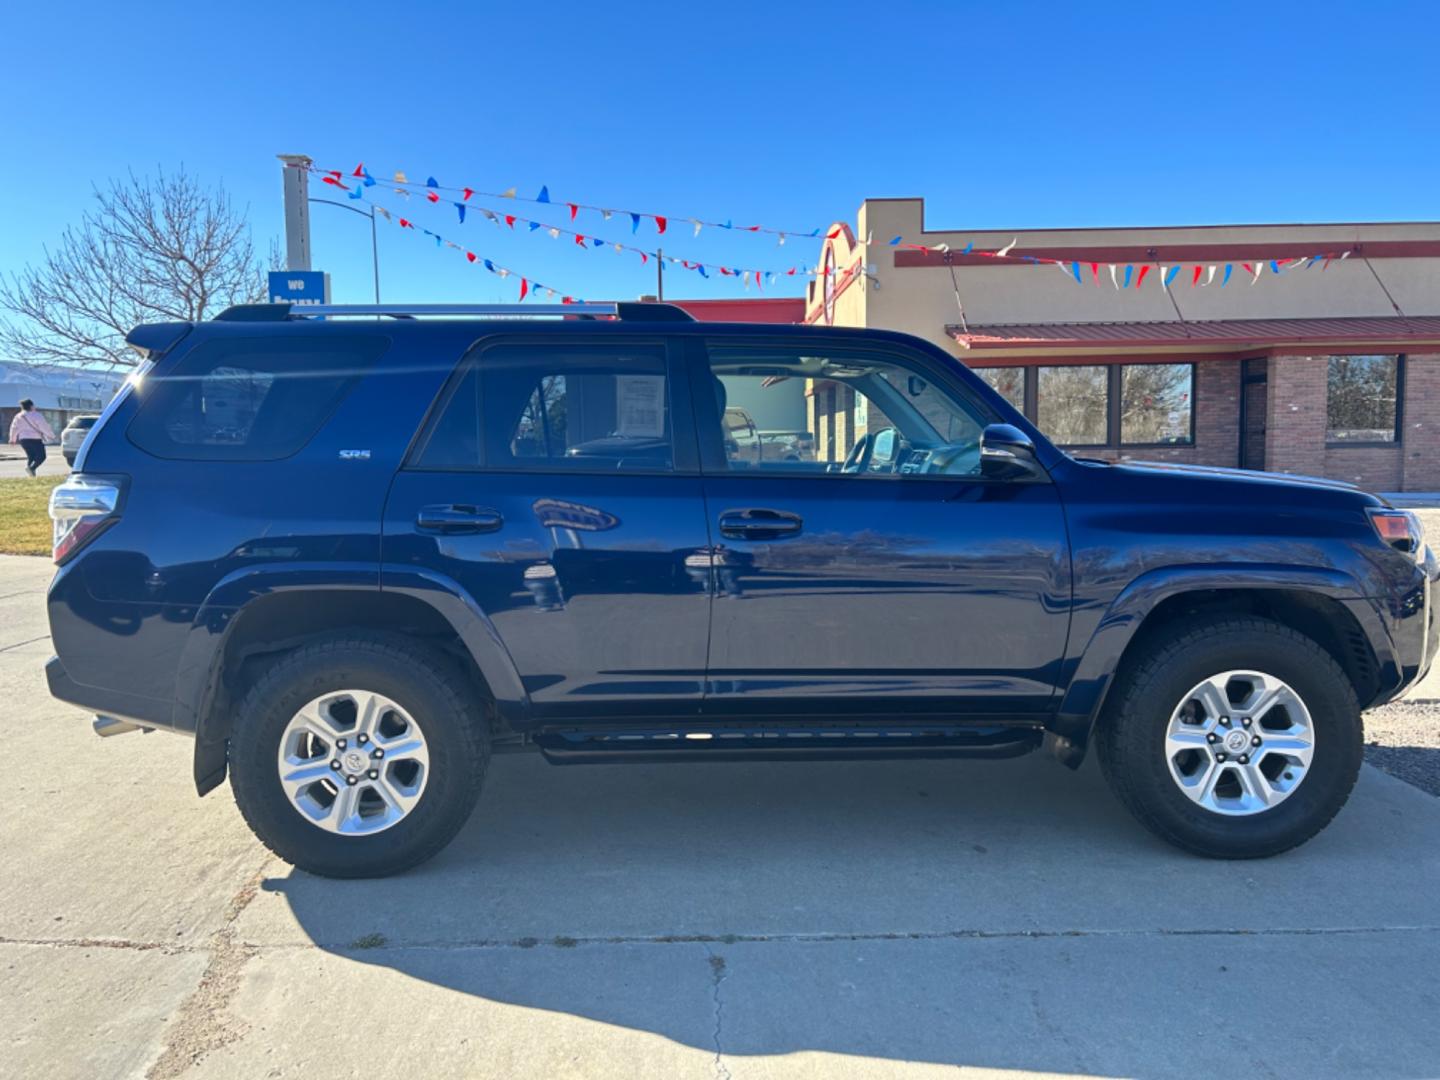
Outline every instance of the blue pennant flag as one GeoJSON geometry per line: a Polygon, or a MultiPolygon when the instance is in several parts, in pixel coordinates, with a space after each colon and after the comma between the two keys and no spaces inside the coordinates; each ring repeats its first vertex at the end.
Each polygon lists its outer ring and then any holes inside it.
{"type": "Polygon", "coordinates": [[[1072,262],[1071,267],[1073,276],[1078,283],[1082,283],[1079,264],[1078,262],[1072,262]]]}
{"type": "Polygon", "coordinates": [[[1176,265],[1169,270],[1164,280],[1163,284],[1167,287],[1174,281],[1180,270],[1180,266],[1176,265]]]}
{"type": "Polygon", "coordinates": [[[362,172],[364,187],[373,186],[376,182],[367,169],[362,172]]]}
{"type": "Polygon", "coordinates": [[[821,234],[819,229],[815,229],[808,235],[813,238],[817,237],[821,234]]]}
{"type": "Polygon", "coordinates": [[[465,221],[466,208],[464,204],[459,202],[452,204],[456,207],[458,214],[459,222],[462,223],[465,221]]]}
{"type": "Polygon", "coordinates": [[[1222,288],[1226,285],[1230,279],[1234,264],[1226,263],[1222,280],[1222,288]]]}
{"type": "Polygon", "coordinates": [[[1278,274],[1281,272],[1279,267],[1277,261],[1273,260],[1269,264],[1271,268],[1273,273],[1278,274]]]}
{"type": "Polygon", "coordinates": [[[536,231],[541,227],[540,223],[531,221],[529,224],[529,231],[536,231]]]}
{"type": "Polygon", "coordinates": [[[439,187],[437,180],[432,176],[427,179],[426,186],[430,188],[435,189],[439,187]]]}
{"type": "Polygon", "coordinates": [[[632,235],[636,233],[640,220],[640,214],[631,212],[630,216],[632,220],[632,235]]]}
{"type": "Polygon", "coordinates": [[[592,243],[594,247],[599,247],[603,246],[604,242],[601,238],[592,238],[592,243]]]}
{"type": "Polygon", "coordinates": [[[543,184],[536,201],[540,203],[548,203],[551,201],[548,191],[548,186],[544,185],[543,184]]]}
{"type": "Polygon", "coordinates": [[[902,241],[903,237],[897,235],[889,241],[889,246],[896,246],[902,241]]]}
{"type": "Polygon", "coordinates": [[[731,220],[728,220],[724,223],[723,228],[728,229],[733,229],[733,225],[731,220]]]}
{"type": "Polygon", "coordinates": [[[1130,287],[1133,271],[1133,266],[1128,265],[1125,267],[1124,280],[1124,287],[1126,288],[1130,287]]]}
{"type": "Polygon", "coordinates": [[[696,268],[702,277],[704,277],[708,279],[708,275],[703,264],[697,264],[696,268]]]}
{"type": "Polygon", "coordinates": [[[972,251],[974,246],[973,242],[969,242],[966,246],[961,252],[960,254],[964,255],[968,255],[972,251]]]}
{"type": "Polygon", "coordinates": [[[357,187],[356,189],[348,194],[348,198],[352,200],[358,200],[363,198],[363,188],[357,187]]]}
{"type": "Polygon", "coordinates": [[[483,260],[484,267],[490,272],[495,273],[496,269],[493,263],[490,259],[487,258],[483,260]]]}

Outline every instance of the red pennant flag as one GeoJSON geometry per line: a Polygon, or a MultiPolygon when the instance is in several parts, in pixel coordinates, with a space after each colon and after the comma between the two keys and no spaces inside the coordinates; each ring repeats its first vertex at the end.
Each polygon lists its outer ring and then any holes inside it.
{"type": "Polygon", "coordinates": [[[468,261],[473,264],[477,260],[477,256],[472,252],[467,251],[466,256],[468,261]]]}
{"type": "Polygon", "coordinates": [[[343,182],[332,175],[327,175],[322,177],[323,182],[340,188],[346,190],[351,190],[343,182]]]}
{"type": "Polygon", "coordinates": [[[1202,272],[1202,267],[1198,264],[1194,269],[1192,280],[1192,287],[1197,286],[1202,272]]]}
{"type": "Polygon", "coordinates": [[[574,237],[574,241],[577,246],[585,247],[586,245],[585,237],[583,235],[576,233],[574,237]]]}
{"type": "Polygon", "coordinates": [[[468,201],[474,193],[474,191],[466,186],[463,190],[463,201],[468,201]]]}
{"type": "Polygon", "coordinates": [[[505,215],[504,219],[507,225],[513,229],[516,220],[515,216],[511,215],[505,215]]]}
{"type": "Polygon", "coordinates": [[[1096,285],[1100,285],[1099,272],[1099,266],[1098,262],[1093,262],[1090,264],[1092,271],[1092,275],[1096,285]]]}
{"type": "Polygon", "coordinates": [[[438,194],[432,191],[426,195],[427,200],[433,203],[438,203],[439,199],[438,194]]]}
{"type": "Polygon", "coordinates": [[[1144,280],[1150,269],[1149,263],[1145,265],[1142,265],[1138,276],[1135,285],[1137,289],[1142,285],[1144,280]]]}
{"type": "Polygon", "coordinates": [[[793,276],[797,273],[796,268],[792,267],[787,272],[787,276],[793,276]]]}
{"type": "Polygon", "coordinates": [[[523,301],[529,290],[529,285],[528,280],[522,277],[519,295],[519,299],[523,301]]]}
{"type": "Polygon", "coordinates": [[[657,227],[657,232],[661,234],[665,233],[667,226],[667,218],[662,216],[655,216],[655,220],[657,227]]]}
{"type": "Polygon", "coordinates": [[[731,276],[732,272],[728,269],[723,266],[719,267],[721,274],[727,276],[731,276]]]}
{"type": "Polygon", "coordinates": [[[648,254],[643,251],[638,252],[640,253],[642,260],[642,265],[648,262],[648,254]]]}
{"type": "Polygon", "coordinates": [[[1247,273],[1251,273],[1253,275],[1254,271],[1252,265],[1247,262],[1242,264],[1243,268],[1247,273]]]}
{"type": "Polygon", "coordinates": [[[575,204],[566,204],[569,206],[570,214],[570,218],[573,222],[575,220],[578,212],[578,206],[575,204]]]}
{"type": "Polygon", "coordinates": [[[363,178],[365,174],[363,162],[356,166],[355,170],[350,174],[354,177],[363,178]]]}
{"type": "Polygon", "coordinates": [[[754,226],[746,227],[746,231],[756,232],[760,230],[761,226],[757,225],[754,226]]]}
{"type": "Polygon", "coordinates": [[[835,239],[841,234],[841,227],[836,227],[827,234],[827,239],[835,239]]]}
{"type": "Polygon", "coordinates": [[[400,217],[399,223],[402,228],[414,228],[413,223],[406,219],[400,217]]]}
{"type": "Polygon", "coordinates": [[[328,170],[326,175],[339,179],[342,175],[341,171],[335,170],[328,170]]]}

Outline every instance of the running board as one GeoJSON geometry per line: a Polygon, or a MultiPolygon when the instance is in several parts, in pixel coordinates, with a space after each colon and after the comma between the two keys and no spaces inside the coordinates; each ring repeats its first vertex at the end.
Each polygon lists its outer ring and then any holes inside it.
{"type": "Polygon", "coordinates": [[[693,728],[592,728],[548,729],[534,734],[533,740],[548,761],[557,765],[605,762],[714,761],[781,759],[798,760],[838,760],[876,758],[1013,757],[1033,751],[1042,744],[1041,729],[1009,726],[911,725],[835,727],[767,727],[718,726],[703,730],[693,728]]]}

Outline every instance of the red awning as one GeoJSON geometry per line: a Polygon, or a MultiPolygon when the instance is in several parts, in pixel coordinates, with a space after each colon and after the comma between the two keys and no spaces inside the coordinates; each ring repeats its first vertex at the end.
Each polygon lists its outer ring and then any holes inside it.
{"type": "Polygon", "coordinates": [[[1342,344],[1440,342],[1440,316],[1394,317],[1353,317],[1114,323],[1053,323],[946,326],[946,332],[961,344],[974,349],[1127,347],[1132,348],[1198,346],[1239,350],[1245,348],[1307,343],[1342,344]]]}

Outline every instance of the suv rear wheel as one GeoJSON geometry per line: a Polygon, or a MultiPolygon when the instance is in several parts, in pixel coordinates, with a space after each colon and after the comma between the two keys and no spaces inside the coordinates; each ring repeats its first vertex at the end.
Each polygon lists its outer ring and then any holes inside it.
{"type": "Polygon", "coordinates": [[[1303,843],[1324,828],[1344,804],[1356,780],[1363,755],[1363,729],[1353,687],[1332,657],[1312,640],[1278,623],[1249,616],[1180,624],[1163,631],[1126,670],[1097,733],[1097,753],[1110,788],[1139,821],[1162,839],[1211,858],[1247,858],[1273,855],[1303,843]]]}
{"type": "Polygon", "coordinates": [[[280,660],[253,684],[240,706],[231,735],[231,783],[242,815],[262,842],[283,859],[304,870],[329,877],[378,877],[407,869],[438,853],[465,823],[477,799],[488,758],[488,742],[482,716],[465,680],[441,657],[401,639],[360,635],[304,646],[280,660]]]}

